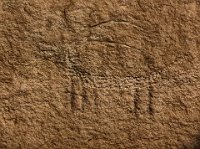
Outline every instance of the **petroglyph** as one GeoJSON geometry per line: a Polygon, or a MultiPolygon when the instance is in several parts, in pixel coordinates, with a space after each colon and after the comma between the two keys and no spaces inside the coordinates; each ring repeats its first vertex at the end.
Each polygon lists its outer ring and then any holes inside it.
{"type": "Polygon", "coordinates": [[[81,0],[30,0],[0,0],[0,7],[0,141],[0,148],[11,149],[20,148],[24,149],[49,148],[92,148],[96,149],[105,148],[147,148],[151,149],[164,148],[198,148],[200,112],[199,108],[200,86],[200,62],[199,41],[200,27],[199,2],[192,0],[172,0],[168,1],[154,0],[95,0],[91,1],[81,0]]]}

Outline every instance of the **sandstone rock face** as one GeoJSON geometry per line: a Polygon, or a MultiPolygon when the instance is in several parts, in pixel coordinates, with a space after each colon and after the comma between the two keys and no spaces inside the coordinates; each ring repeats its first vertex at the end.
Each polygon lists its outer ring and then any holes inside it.
{"type": "Polygon", "coordinates": [[[72,0],[0,0],[0,149],[77,149],[81,148],[86,149],[164,149],[200,149],[200,143],[200,30],[200,0],[194,0],[72,0]]]}

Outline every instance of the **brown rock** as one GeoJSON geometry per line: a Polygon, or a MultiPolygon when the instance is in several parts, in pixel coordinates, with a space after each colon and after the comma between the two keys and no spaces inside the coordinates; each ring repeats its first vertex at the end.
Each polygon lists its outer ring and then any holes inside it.
{"type": "Polygon", "coordinates": [[[180,149],[184,148],[193,149],[200,149],[200,45],[200,2],[196,0],[172,0],[168,1],[156,0],[74,0],[0,0],[0,148],[5,149],[67,148],[125,149],[142,148],[155,149],[180,149]]]}

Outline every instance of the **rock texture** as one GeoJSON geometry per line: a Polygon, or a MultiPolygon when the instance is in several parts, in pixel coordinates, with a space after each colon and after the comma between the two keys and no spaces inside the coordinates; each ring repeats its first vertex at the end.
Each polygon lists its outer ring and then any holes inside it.
{"type": "Polygon", "coordinates": [[[200,23],[200,0],[194,0],[61,0],[0,0],[0,149],[76,149],[80,148],[87,149],[165,149],[200,149],[200,143],[200,23]]]}

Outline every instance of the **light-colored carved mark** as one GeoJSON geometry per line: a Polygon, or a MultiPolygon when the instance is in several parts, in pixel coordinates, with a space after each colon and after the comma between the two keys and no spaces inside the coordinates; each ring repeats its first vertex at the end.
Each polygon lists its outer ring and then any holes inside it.
{"type": "Polygon", "coordinates": [[[140,100],[139,89],[137,88],[135,89],[134,100],[134,113],[137,118],[139,117],[139,113],[140,109],[139,104],[140,100]]]}
{"type": "Polygon", "coordinates": [[[71,102],[71,110],[73,111],[78,110],[82,110],[82,95],[81,97],[82,89],[82,82],[80,78],[78,77],[73,77],[71,81],[71,92],[70,90],[71,100],[70,98],[71,102]]]}
{"type": "Polygon", "coordinates": [[[135,116],[138,118],[142,116],[153,115],[155,113],[154,104],[154,99],[153,101],[154,95],[154,90],[152,85],[151,82],[141,83],[142,82],[138,82],[134,85],[136,86],[133,97],[134,95],[133,101],[134,105],[133,107],[135,116]]]}
{"type": "Polygon", "coordinates": [[[94,89],[92,88],[85,87],[83,78],[79,77],[74,77],[76,76],[72,77],[71,86],[70,96],[71,104],[71,111],[77,111],[75,110],[84,111],[86,109],[91,109],[95,104],[95,100],[93,94],[94,96],[94,89]]]}
{"type": "MultiPolygon", "coordinates": [[[[79,76],[72,76],[71,83],[71,88],[69,92],[70,96],[71,110],[72,112],[79,111],[84,111],[88,109],[93,110],[99,106],[99,100],[98,98],[103,94],[96,91],[100,89],[105,89],[105,85],[100,88],[93,86],[88,82],[87,83],[86,78],[79,76]],[[88,83],[90,84],[88,87],[88,83]]],[[[149,115],[153,115],[155,110],[154,107],[153,94],[154,90],[152,85],[149,81],[145,83],[144,83],[140,81],[136,81],[135,84],[125,89],[127,89],[132,90],[134,85],[135,90],[134,88],[134,92],[132,95],[133,99],[131,99],[132,101],[133,107],[133,111],[134,115],[138,118],[141,116],[149,115]]],[[[103,83],[101,79],[101,81],[96,84],[102,83],[105,84],[105,82],[103,83]]],[[[115,85],[115,90],[117,86],[118,85],[115,85]]],[[[118,84],[120,82],[114,82],[118,84]]],[[[109,90],[112,88],[106,88],[109,90]]]]}

